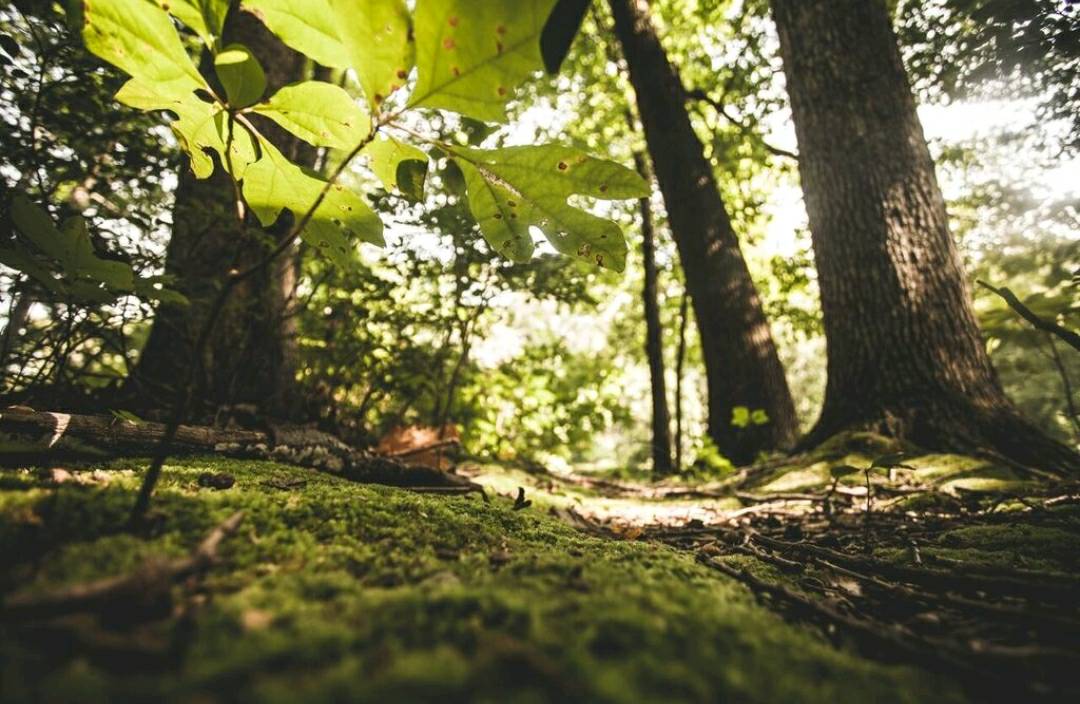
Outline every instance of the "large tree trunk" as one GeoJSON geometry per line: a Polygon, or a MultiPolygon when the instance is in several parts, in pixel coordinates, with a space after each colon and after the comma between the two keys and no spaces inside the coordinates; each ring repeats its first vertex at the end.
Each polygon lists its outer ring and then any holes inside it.
{"type": "Polygon", "coordinates": [[[651,23],[646,0],[610,0],[617,37],[623,48],[655,172],[676,241],[699,328],[708,385],[708,433],[720,450],[737,464],[751,461],[759,451],[783,447],[793,442],[797,431],[795,410],[767,322],[712,171],[685,108],[686,94],[679,76],[668,60],[651,23]],[[768,423],[740,428],[732,424],[734,408],[740,407],[767,412],[768,423]]]}
{"type": "Polygon", "coordinates": [[[949,230],[945,208],[884,0],[772,0],[799,144],[801,176],[815,252],[828,347],[828,382],[822,415],[807,441],[815,442],[846,428],[869,427],[937,449],[974,449],[987,446],[1019,462],[1059,470],[1078,468],[1078,457],[1025,422],[1004,395],[980,337],[958,251],[949,230]]]}
{"type": "MultiPolygon", "coordinates": [[[[646,354],[650,371],[652,408],[652,468],[655,473],[662,475],[671,473],[673,469],[670,423],[670,415],[667,402],[662,337],[662,330],[658,300],[658,275],[655,257],[655,235],[651,199],[646,197],[639,201],[642,238],[642,260],[644,279],[642,293],[644,314],[646,325],[646,354]]],[[[651,176],[643,153],[634,152],[635,167],[645,180],[651,183],[651,176]]]]}
{"type": "MultiPolygon", "coordinates": [[[[171,398],[175,385],[186,383],[195,360],[195,343],[229,268],[245,269],[261,260],[287,231],[292,219],[287,216],[274,227],[264,231],[250,218],[247,228],[240,228],[235,215],[234,188],[220,164],[212,177],[199,181],[189,170],[180,175],[173,215],[173,232],[166,254],[166,272],[177,277],[177,288],[191,300],[191,307],[162,306],[157,312],[149,338],[133,376],[134,387],[143,404],[154,405],[171,398]]],[[[295,319],[286,312],[295,290],[298,259],[295,248],[279,256],[271,265],[239,284],[230,295],[196,368],[196,388],[202,392],[192,408],[195,413],[237,403],[253,404],[263,411],[279,416],[289,416],[296,403],[296,362],[295,319]]],[[[226,42],[243,42],[264,66],[269,91],[306,77],[306,58],[283,45],[253,15],[233,9],[225,27],[226,42]]],[[[314,162],[314,150],[273,125],[262,121],[260,128],[287,157],[309,167],[314,162]]]]}

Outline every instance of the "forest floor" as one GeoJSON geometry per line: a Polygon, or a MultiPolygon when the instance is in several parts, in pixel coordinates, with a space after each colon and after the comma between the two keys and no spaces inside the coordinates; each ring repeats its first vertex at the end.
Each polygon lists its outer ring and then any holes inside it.
{"type": "Polygon", "coordinates": [[[465,465],[460,470],[490,489],[492,501],[351,483],[331,475],[274,463],[203,458],[177,459],[167,464],[148,531],[140,536],[121,531],[146,461],[117,461],[98,466],[0,471],[0,701],[603,701],[894,702],[1071,699],[1080,687],[1080,488],[1026,477],[995,462],[959,456],[918,454],[881,461],[899,448],[873,435],[844,436],[808,455],[769,463],[710,482],[647,482],[644,477],[519,471],[496,465],[465,465]],[[905,466],[864,473],[874,461],[905,466]],[[873,488],[867,512],[866,478],[873,488]]]}

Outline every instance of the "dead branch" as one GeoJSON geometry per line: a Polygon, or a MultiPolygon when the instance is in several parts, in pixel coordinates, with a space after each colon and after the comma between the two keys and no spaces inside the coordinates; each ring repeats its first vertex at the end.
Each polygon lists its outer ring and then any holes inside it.
{"type": "Polygon", "coordinates": [[[244,516],[243,511],[237,511],[211,531],[187,557],[168,560],[150,559],[132,573],[75,585],[43,594],[23,594],[6,599],[0,612],[0,619],[9,620],[59,616],[79,612],[97,612],[116,606],[145,604],[168,591],[172,584],[205,571],[217,562],[217,552],[222,542],[236,531],[244,516]]]}

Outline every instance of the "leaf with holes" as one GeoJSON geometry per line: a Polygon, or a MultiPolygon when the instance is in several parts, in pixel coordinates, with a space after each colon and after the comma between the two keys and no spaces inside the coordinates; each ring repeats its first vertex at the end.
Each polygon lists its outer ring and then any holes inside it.
{"type": "Polygon", "coordinates": [[[231,44],[217,54],[214,58],[215,72],[225,91],[229,105],[234,109],[247,107],[261,100],[266,90],[266,77],[261,65],[249,49],[241,44],[231,44]]]}
{"type": "Polygon", "coordinates": [[[84,20],[83,35],[87,48],[96,55],[143,82],[153,85],[158,93],[172,97],[182,97],[199,89],[206,89],[206,84],[185,50],[168,14],[158,6],[144,0],[103,0],[84,4],[84,20]]]}
{"type": "Polygon", "coordinates": [[[428,155],[416,147],[388,137],[376,139],[363,150],[363,154],[370,157],[371,169],[383,184],[387,191],[395,191],[415,202],[422,200],[427,171],[428,155]]]}
{"type": "Polygon", "coordinates": [[[404,0],[243,0],[243,6],[255,14],[290,47],[329,67],[354,69],[367,99],[374,110],[395,90],[404,86],[414,62],[414,46],[411,34],[411,19],[404,0]]]}
{"type": "MultiPolygon", "coordinates": [[[[313,207],[326,186],[326,182],[308,174],[287,159],[266,138],[260,138],[259,143],[262,155],[259,160],[246,169],[242,187],[245,199],[262,225],[267,228],[277,220],[282,210],[289,210],[298,221],[313,207]]],[[[384,244],[381,221],[359,195],[337,183],[327,188],[325,196],[301,233],[302,238],[340,266],[350,263],[357,239],[380,245],[384,244]]]]}
{"type": "Polygon", "coordinates": [[[592,157],[576,149],[555,145],[540,145],[486,150],[445,146],[446,150],[459,165],[465,175],[469,204],[485,238],[495,250],[514,260],[526,260],[533,252],[533,242],[528,228],[536,226],[558,252],[584,258],[602,267],[620,271],[624,268],[627,245],[617,223],[587,213],[568,204],[567,199],[574,194],[603,199],[625,199],[645,197],[649,194],[648,186],[636,172],[614,163],[592,157]]]}
{"type": "Polygon", "coordinates": [[[231,141],[230,160],[225,160],[226,145],[230,142],[228,116],[215,104],[202,101],[193,93],[178,97],[160,93],[155,86],[133,78],[126,83],[116,95],[117,100],[129,106],[148,111],[159,110],[169,111],[178,117],[170,125],[182,147],[189,155],[191,168],[197,178],[206,178],[213,172],[214,162],[208,152],[212,151],[217,153],[222,164],[226,166],[231,159],[234,177],[241,178],[247,166],[256,160],[256,151],[251,134],[239,125],[235,125],[231,141]]]}
{"type": "Polygon", "coordinates": [[[253,111],[272,119],[283,128],[311,144],[346,150],[353,148],[367,136],[371,128],[370,118],[360,109],[346,91],[333,84],[317,81],[308,81],[283,87],[265,102],[255,106],[253,111]]]}
{"type": "Polygon", "coordinates": [[[410,106],[448,109],[483,120],[506,122],[505,105],[518,85],[543,66],[540,51],[540,36],[556,0],[488,0],[482,3],[471,0],[418,0],[415,18],[417,73],[417,84],[410,99],[410,106]]]}

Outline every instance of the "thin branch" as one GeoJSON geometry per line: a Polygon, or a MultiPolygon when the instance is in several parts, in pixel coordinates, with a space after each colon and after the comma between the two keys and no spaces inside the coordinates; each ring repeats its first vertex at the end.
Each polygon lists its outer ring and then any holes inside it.
{"type": "Polygon", "coordinates": [[[1052,321],[1041,318],[1019,300],[1011,290],[1005,287],[997,288],[982,280],[977,280],[977,284],[990,291],[1000,297],[1019,315],[1030,323],[1036,328],[1059,337],[1076,350],[1080,352],[1080,335],[1052,321]]]}
{"type": "Polygon", "coordinates": [[[724,104],[708,95],[703,89],[690,89],[685,94],[688,99],[704,102],[712,107],[721,115],[744,133],[759,139],[765,149],[774,156],[796,160],[799,158],[797,153],[773,145],[742,120],[729,112],[724,104]]]}

